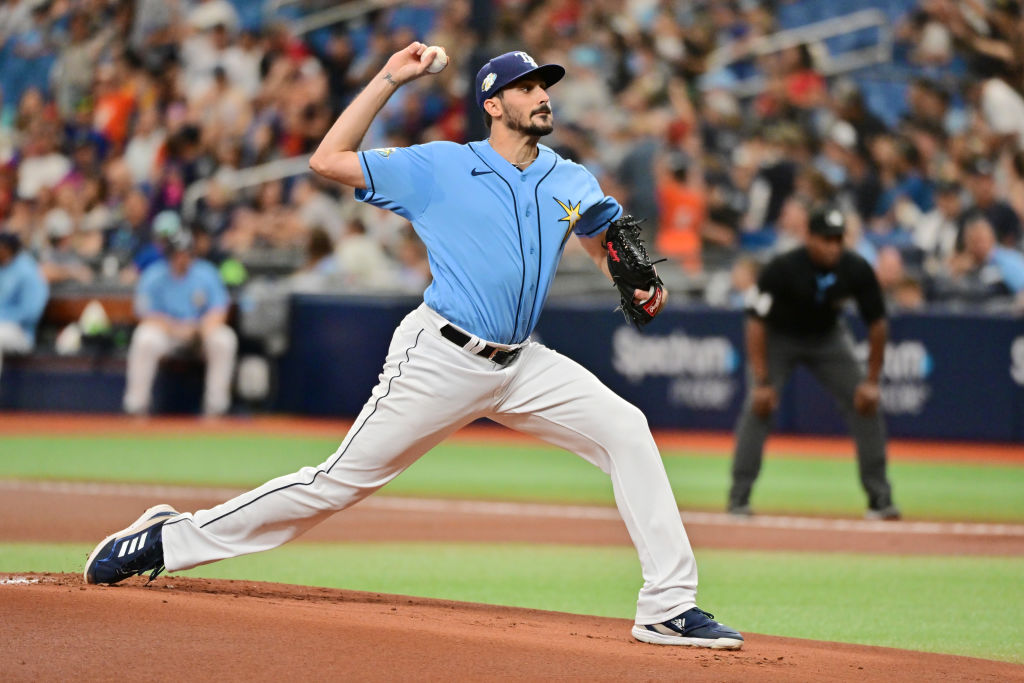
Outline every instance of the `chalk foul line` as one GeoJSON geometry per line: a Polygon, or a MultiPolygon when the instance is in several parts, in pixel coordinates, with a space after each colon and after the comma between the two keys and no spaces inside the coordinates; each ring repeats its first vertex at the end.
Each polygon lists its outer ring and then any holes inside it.
{"type": "MultiPolygon", "coordinates": [[[[1024,524],[908,521],[888,521],[791,516],[758,515],[742,519],[725,513],[682,511],[681,516],[685,524],[713,526],[763,528],[804,531],[980,536],[1024,537],[1024,524]]],[[[460,514],[502,517],[618,521],[620,517],[616,508],[605,506],[415,498],[375,496],[358,503],[360,509],[430,514],[460,514]]],[[[246,490],[235,488],[81,482],[39,481],[0,479],[0,491],[107,497],[138,497],[154,499],[195,498],[220,502],[235,497],[246,490]]]]}

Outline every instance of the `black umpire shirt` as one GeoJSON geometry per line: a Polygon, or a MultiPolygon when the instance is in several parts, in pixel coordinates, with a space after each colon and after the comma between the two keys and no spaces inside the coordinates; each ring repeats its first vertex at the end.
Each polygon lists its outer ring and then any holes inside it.
{"type": "Polygon", "coordinates": [[[805,246],[774,257],[765,267],[758,278],[757,291],[748,299],[747,312],[762,319],[771,329],[794,336],[820,336],[833,329],[846,301],[853,297],[864,321],[868,325],[885,316],[885,306],[880,286],[871,266],[861,255],[844,249],[835,269],[827,270],[814,265],[805,246]]]}

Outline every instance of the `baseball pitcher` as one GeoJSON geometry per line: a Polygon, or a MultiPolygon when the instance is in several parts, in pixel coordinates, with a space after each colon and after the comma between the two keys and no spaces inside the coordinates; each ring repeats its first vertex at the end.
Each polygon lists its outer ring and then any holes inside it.
{"type": "Polygon", "coordinates": [[[554,118],[548,90],[565,75],[561,65],[539,65],[525,52],[508,52],[485,63],[475,78],[476,101],[490,127],[489,139],[462,145],[449,142],[357,151],[371,121],[399,86],[437,70],[438,48],[415,43],[395,54],[337,120],[311,158],[310,165],[319,174],[355,188],[356,199],[395,212],[411,221],[427,248],[433,278],[422,303],[396,328],[379,382],[338,450],[321,464],[279,478],[212,509],[182,514],[165,505],[149,509],[136,523],[102,541],[86,562],[87,583],[110,583],[147,571],[178,570],[279,546],[384,486],[450,433],[479,418],[488,418],[578,454],[611,476],[615,499],[639,556],[643,577],[632,635],[648,643],[739,649],[744,637],[696,607],[697,567],[663,465],[644,416],[573,360],[530,340],[567,240],[574,235],[619,291],[623,311],[637,326],[648,323],[662,309],[667,294],[639,240],[636,224],[585,168],[564,159],[538,141],[553,130],[554,118]]]}

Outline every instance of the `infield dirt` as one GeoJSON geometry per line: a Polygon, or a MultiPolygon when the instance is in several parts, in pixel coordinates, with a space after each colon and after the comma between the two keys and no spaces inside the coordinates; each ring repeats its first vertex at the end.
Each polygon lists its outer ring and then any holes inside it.
{"type": "Polygon", "coordinates": [[[1024,680],[1023,666],[978,659],[748,634],[745,648],[737,653],[645,645],[631,639],[627,620],[337,590],[247,582],[170,578],[145,588],[141,577],[115,587],[85,586],[77,575],[0,575],[0,602],[5,607],[0,627],[0,666],[5,680],[247,680],[538,680],[837,681],[1001,681],[1024,680]]]}

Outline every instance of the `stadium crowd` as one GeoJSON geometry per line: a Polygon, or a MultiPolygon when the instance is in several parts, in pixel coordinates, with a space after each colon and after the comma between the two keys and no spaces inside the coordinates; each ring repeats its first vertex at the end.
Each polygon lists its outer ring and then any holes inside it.
{"type": "MultiPolygon", "coordinates": [[[[430,277],[424,249],[405,220],[363,204],[307,173],[262,165],[309,154],[340,111],[393,52],[415,39],[446,46],[455,67],[398,91],[366,135],[365,147],[399,146],[441,139],[464,141],[486,136],[469,91],[476,67],[491,55],[522,48],[541,62],[562,63],[570,75],[551,91],[557,127],[546,143],[592,170],[607,191],[647,222],[647,237],[687,284],[685,292],[717,305],[738,306],[765,258],[801,241],[814,205],[836,199],[849,215],[848,244],[872,261],[893,308],[936,306],[1024,310],[1024,262],[1021,221],[1024,211],[1024,22],[1018,0],[909,0],[895,31],[895,51],[887,67],[906,83],[904,101],[870,102],[854,73],[825,78],[829,56],[824,43],[801,44],[764,55],[752,52],[759,38],[777,31],[777,10],[807,2],[610,0],[412,1],[299,35],[286,14],[239,15],[245,4],[219,0],[1,0],[0,5],[0,81],[7,89],[0,108],[0,226],[35,256],[53,290],[99,282],[131,286],[162,251],[154,218],[171,210],[192,233],[197,255],[218,265],[228,285],[241,285],[247,275],[276,274],[296,289],[422,292],[430,277]],[[747,97],[740,85],[758,77],[763,85],[747,97]],[[47,65],[43,79],[24,76],[40,64],[47,65]]],[[[280,3],[295,13],[326,7],[327,2],[280,3]]]]}

